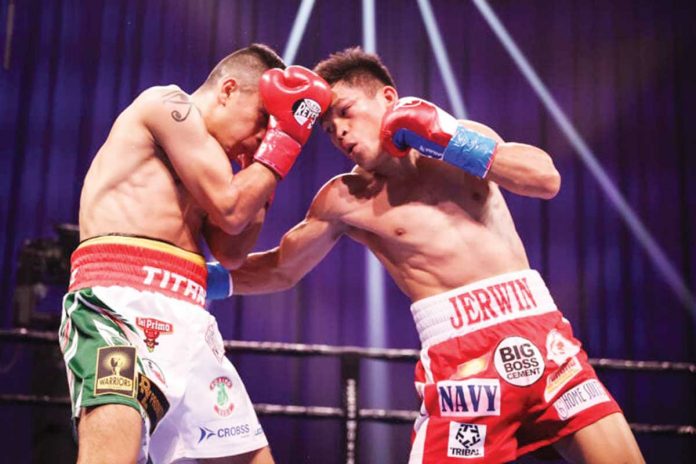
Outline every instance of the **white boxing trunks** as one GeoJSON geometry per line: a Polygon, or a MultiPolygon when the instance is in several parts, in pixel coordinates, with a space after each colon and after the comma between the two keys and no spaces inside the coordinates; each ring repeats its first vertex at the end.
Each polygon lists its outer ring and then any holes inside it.
{"type": "Polygon", "coordinates": [[[242,454],[267,446],[266,438],[245,388],[235,368],[225,356],[223,342],[214,317],[204,309],[206,271],[204,257],[155,240],[120,236],[103,236],[84,241],[72,256],[72,276],[69,292],[65,297],[60,342],[67,368],[74,417],[79,417],[82,408],[108,404],[124,404],[139,410],[144,422],[140,462],[165,463],[242,454]]]}

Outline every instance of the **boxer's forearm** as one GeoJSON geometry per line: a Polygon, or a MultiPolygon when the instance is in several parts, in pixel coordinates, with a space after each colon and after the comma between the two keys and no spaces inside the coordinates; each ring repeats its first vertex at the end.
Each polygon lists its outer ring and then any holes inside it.
{"type": "Polygon", "coordinates": [[[206,242],[214,258],[222,264],[226,269],[235,269],[242,265],[256,243],[259,234],[265,217],[265,208],[261,208],[257,213],[255,217],[240,234],[235,235],[231,235],[218,228],[207,223],[204,226],[204,234],[206,242]]]}
{"type": "Polygon", "coordinates": [[[530,145],[515,143],[500,143],[497,147],[494,160],[488,173],[485,178],[516,194],[543,199],[551,199],[557,194],[560,188],[560,176],[549,155],[539,148],[530,145]]]}
{"type": "Polygon", "coordinates": [[[221,192],[217,210],[210,216],[213,222],[230,235],[238,235],[244,232],[255,219],[258,213],[267,203],[275,189],[277,180],[275,175],[263,165],[256,163],[239,172],[232,178],[230,186],[225,191],[221,192]]]}
{"type": "Polygon", "coordinates": [[[236,269],[231,271],[232,279],[234,283],[234,293],[239,295],[258,294],[277,292],[289,289],[295,284],[296,280],[293,276],[278,266],[279,258],[279,249],[276,248],[265,252],[256,253],[249,255],[243,265],[236,269]]]}
{"type": "Polygon", "coordinates": [[[243,265],[232,273],[235,289],[234,294],[252,294],[282,291],[292,287],[318,264],[332,248],[344,231],[345,226],[341,222],[323,220],[319,218],[320,214],[317,207],[313,204],[307,217],[284,235],[279,246],[271,250],[249,255],[243,265]]]}

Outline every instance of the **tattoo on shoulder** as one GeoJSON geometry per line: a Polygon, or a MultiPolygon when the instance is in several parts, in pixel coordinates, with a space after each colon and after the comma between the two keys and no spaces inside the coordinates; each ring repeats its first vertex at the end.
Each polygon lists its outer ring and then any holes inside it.
{"type": "Polygon", "coordinates": [[[166,104],[175,105],[175,109],[172,110],[170,114],[173,119],[178,122],[182,122],[186,120],[191,112],[191,109],[193,105],[188,95],[178,89],[167,93],[163,96],[163,102],[166,104]]]}

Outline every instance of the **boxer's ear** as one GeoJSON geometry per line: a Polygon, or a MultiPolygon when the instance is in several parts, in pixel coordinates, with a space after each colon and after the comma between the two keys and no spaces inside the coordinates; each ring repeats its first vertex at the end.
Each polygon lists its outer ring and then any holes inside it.
{"type": "Polygon", "coordinates": [[[230,97],[233,93],[239,89],[239,83],[235,79],[230,77],[225,79],[221,81],[219,88],[218,95],[218,99],[220,103],[224,106],[226,105],[230,97]]]}
{"type": "Polygon", "coordinates": [[[393,106],[399,99],[397,90],[392,86],[385,86],[378,92],[380,96],[389,107],[393,106]]]}

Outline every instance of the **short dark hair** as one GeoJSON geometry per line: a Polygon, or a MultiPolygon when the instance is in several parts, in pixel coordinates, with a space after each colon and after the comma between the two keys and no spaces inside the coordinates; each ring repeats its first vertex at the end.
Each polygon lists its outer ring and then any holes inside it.
{"type": "Polygon", "coordinates": [[[378,55],[365,52],[358,46],[345,49],[332,54],[326,59],[320,62],[315,66],[314,71],[327,81],[331,86],[340,81],[350,85],[364,88],[372,93],[386,85],[395,87],[394,81],[388,69],[381,61],[378,55]]]}
{"type": "Polygon", "coordinates": [[[285,69],[286,65],[277,53],[271,48],[263,44],[254,43],[249,46],[236,51],[228,55],[219,62],[213,69],[206,80],[205,85],[214,85],[222,77],[229,74],[236,74],[239,79],[250,81],[242,84],[256,84],[262,73],[268,69],[275,68],[285,69]]]}

